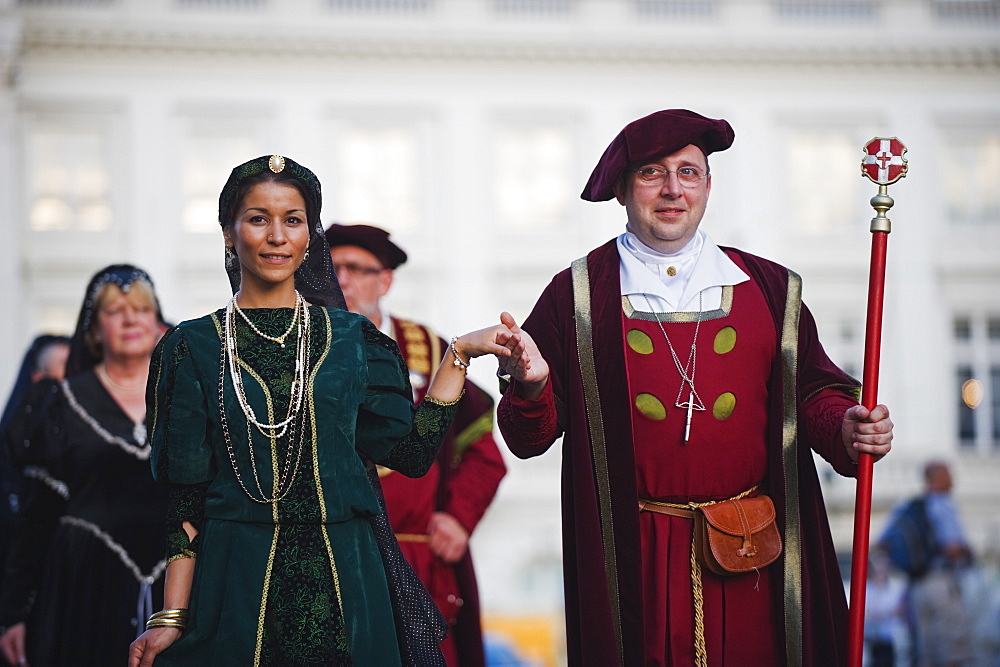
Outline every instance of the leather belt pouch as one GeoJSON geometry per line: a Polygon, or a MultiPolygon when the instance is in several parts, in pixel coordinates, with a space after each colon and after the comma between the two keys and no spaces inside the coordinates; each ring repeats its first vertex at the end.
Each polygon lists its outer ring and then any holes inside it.
{"type": "Polygon", "coordinates": [[[695,511],[694,533],[696,556],[700,564],[717,575],[733,576],[764,567],[774,562],[782,553],[782,543],[775,519],[775,510],[772,500],[767,496],[761,496],[726,501],[699,507],[695,511]]]}

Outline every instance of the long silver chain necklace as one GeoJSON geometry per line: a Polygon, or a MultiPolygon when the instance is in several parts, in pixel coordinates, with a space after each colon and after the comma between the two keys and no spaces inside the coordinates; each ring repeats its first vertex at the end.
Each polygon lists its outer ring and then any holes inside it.
{"type": "MultiPolygon", "coordinates": [[[[235,295],[227,307],[220,356],[219,400],[221,425],[231,464],[240,486],[251,500],[264,504],[276,503],[286,497],[292,488],[295,474],[300,464],[305,440],[306,419],[302,410],[303,394],[308,394],[305,401],[308,408],[312,401],[311,391],[305,391],[311,335],[310,320],[304,300],[296,291],[296,311],[292,319],[297,322],[296,371],[290,393],[288,417],[281,423],[262,423],[256,417],[243,388],[240,366],[244,365],[269,395],[263,380],[239,359],[235,330],[235,295]],[[224,394],[225,375],[228,366],[236,393],[247,423],[247,439],[252,471],[259,498],[246,487],[239,469],[226,414],[224,394]],[[271,441],[272,452],[276,451],[278,439],[288,434],[285,456],[271,497],[264,491],[258,474],[254,450],[252,424],[271,441]],[[298,421],[298,447],[295,442],[296,421],[298,421]]],[[[263,334],[244,317],[255,333],[284,347],[283,341],[263,334]]],[[[291,331],[291,326],[285,336],[291,331]]]]}
{"type": "Polygon", "coordinates": [[[686,410],[686,420],[684,438],[685,443],[689,442],[692,421],[693,411],[705,411],[705,406],[695,387],[696,360],[697,356],[696,346],[703,314],[703,292],[699,291],[699,307],[695,330],[687,361],[682,366],[673,346],[657,313],[646,295],[644,297],[666,341],[674,363],[681,378],[681,382],[675,402],[675,406],[686,410]],[[686,402],[681,400],[686,387],[688,391],[688,397],[686,402]]]}

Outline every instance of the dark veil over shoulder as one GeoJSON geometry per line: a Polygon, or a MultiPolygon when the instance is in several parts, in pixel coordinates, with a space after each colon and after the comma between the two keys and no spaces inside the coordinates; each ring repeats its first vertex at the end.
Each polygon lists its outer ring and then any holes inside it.
{"type": "MultiPolygon", "coordinates": [[[[344,297],[332,265],[329,248],[320,217],[322,201],[320,182],[312,171],[291,159],[276,155],[258,157],[234,168],[219,197],[219,223],[224,227],[232,223],[238,215],[236,209],[249,189],[260,182],[271,181],[296,186],[305,199],[310,236],[307,257],[295,272],[295,287],[310,304],[347,309],[344,297]]],[[[226,268],[233,294],[240,288],[241,270],[238,258],[233,257],[226,260],[226,268]]]]}
{"type": "MultiPolygon", "coordinates": [[[[295,272],[295,287],[310,304],[346,309],[346,303],[332,264],[329,247],[320,218],[322,200],[320,182],[311,170],[286,157],[274,155],[260,157],[235,167],[219,197],[219,222],[224,227],[236,219],[236,210],[249,188],[265,180],[294,185],[302,194],[306,204],[310,236],[308,257],[295,272]]],[[[374,462],[359,453],[382,511],[368,518],[380,553],[389,589],[402,664],[424,667],[446,666],[439,644],[447,635],[448,625],[432,598],[403,555],[387,518],[383,494],[374,462]]],[[[234,295],[239,288],[241,273],[238,257],[226,258],[226,268],[234,295]]]]}
{"type": "MultiPolygon", "coordinates": [[[[114,264],[100,270],[91,279],[86,289],[85,295],[70,344],[70,352],[66,368],[67,378],[94,367],[100,360],[99,356],[95,355],[88,345],[86,338],[95,317],[95,300],[101,288],[108,283],[113,283],[124,293],[128,293],[135,282],[140,279],[153,287],[152,279],[145,271],[131,264],[114,264]]],[[[159,302],[154,293],[154,299],[157,317],[160,322],[164,322],[159,302]]]]}

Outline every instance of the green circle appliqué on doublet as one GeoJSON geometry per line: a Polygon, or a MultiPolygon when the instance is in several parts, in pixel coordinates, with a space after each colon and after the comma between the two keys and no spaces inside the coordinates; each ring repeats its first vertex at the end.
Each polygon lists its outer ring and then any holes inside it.
{"type": "Polygon", "coordinates": [[[626,337],[628,344],[632,350],[639,354],[645,355],[650,354],[654,351],[652,339],[644,332],[638,329],[632,329],[627,332],[626,337]]]}
{"type": "Polygon", "coordinates": [[[737,336],[736,330],[730,326],[726,326],[719,331],[716,336],[714,342],[714,351],[719,354],[724,354],[733,350],[736,344],[737,336]]]}
{"type": "Polygon", "coordinates": [[[715,402],[713,408],[713,415],[716,419],[721,421],[726,419],[734,412],[736,405],[736,398],[734,394],[730,392],[725,392],[718,397],[715,402]]]}
{"type": "Polygon", "coordinates": [[[666,417],[666,410],[662,402],[653,395],[648,393],[641,393],[636,396],[635,404],[638,410],[644,415],[649,418],[658,421],[663,421],[666,417]]]}

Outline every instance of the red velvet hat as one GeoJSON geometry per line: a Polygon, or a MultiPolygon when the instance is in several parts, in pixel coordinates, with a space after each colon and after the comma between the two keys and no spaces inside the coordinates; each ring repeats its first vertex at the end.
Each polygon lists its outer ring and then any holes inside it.
{"type": "Polygon", "coordinates": [[[601,157],[581,195],[582,199],[595,202],[609,200],[614,197],[613,187],[629,164],[654,160],[676,152],[688,145],[696,145],[707,155],[730,148],[734,139],[734,131],[728,122],[722,119],[712,119],[682,108],[659,111],[629,123],[614,139],[601,157]]]}
{"type": "Polygon", "coordinates": [[[370,252],[377,257],[386,269],[394,269],[407,261],[407,254],[389,239],[390,234],[385,230],[371,225],[359,224],[345,225],[334,222],[325,232],[326,238],[331,248],[339,246],[358,246],[370,252]]]}

